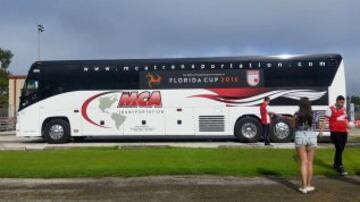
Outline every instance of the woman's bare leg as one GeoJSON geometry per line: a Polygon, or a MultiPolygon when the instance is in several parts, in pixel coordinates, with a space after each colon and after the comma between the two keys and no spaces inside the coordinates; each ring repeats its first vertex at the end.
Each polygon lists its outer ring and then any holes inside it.
{"type": "Polygon", "coordinates": [[[300,172],[302,184],[303,189],[304,188],[308,186],[308,181],[307,183],[308,175],[308,161],[307,152],[305,147],[299,147],[297,148],[296,148],[299,159],[300,167],[300,172]]]}
{"type": "Polygon", "coordinates": [[[311,186],[311,183],[313,175],[313,162],[315,153],[315,149],[313,148],[308,147],[307,149],[306,147],[307,153],[308,166],[307,169],[307,186],[311,186]]]}

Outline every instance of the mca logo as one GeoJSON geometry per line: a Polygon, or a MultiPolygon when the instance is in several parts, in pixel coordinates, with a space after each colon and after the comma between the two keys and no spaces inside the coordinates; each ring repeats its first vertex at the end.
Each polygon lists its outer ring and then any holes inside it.
{"type": "Polygon", "coordinates": [[[156,74],[147,73],[146,76],[148,80],[148,82],[147,82],[149,87],[152,88],[153,88],[153,85],[159,85],[161,81],[162,77],[156,74]]]}
{"type": "Polygon", "coordinates": [[[144,92],[123,92],[120,99],[118,104],[118,108],[124,108],[128,107],[132,108],[143,107],[160,107],[162,106],[161,97],[160,91],[148,92],[150,91],[146,91],[144,92]]]}

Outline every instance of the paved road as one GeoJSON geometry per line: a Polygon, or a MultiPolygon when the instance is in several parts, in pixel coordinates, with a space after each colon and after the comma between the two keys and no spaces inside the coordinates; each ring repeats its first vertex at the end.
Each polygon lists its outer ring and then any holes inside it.
{"type": "Polygon", "coordinates": [[[91,200],[102,201],[187,201],[278,201],[321,201],[325,202],[338,201],[360,201],[360,176],[350,177],[335,177],[331,178],[323,177],[315,177],[314,184],[317,189],[315,192],[304,195],[297,191],[298,181],[294,178],[285,178],[273,176],[250,178],[227,177],[205,176],[161,176],[157,177],[120,178],[82,179],[0,179],[0,200],[17,201],[87,201],[91,200]]]}

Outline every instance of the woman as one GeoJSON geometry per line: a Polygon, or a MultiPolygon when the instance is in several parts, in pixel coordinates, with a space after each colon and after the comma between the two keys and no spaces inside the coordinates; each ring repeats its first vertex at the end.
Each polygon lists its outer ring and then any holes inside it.
{"type": "Polygon", "coordinates": [[[313,114],[310,101],[305,97],[300,99],[299,106],[299,110],[295,113],[294,117],[295,129],[295,145],[296,149],[300,162],[300,172],[302,185],[299,189],[300,192],[305,194],[309,192],[316,190],[311,184],[313,173],[313,164],[315,149],[317,146],[317,135],[315,131],[312,126],[313,122],[315,122],[313,119],[313,114]]]}

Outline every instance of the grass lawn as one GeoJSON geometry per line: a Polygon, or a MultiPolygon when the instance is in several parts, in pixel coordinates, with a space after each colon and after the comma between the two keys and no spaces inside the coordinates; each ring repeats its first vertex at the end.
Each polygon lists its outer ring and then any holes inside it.
{"type": "MultiPolygon", "coordinates": [[[[43,151],[0,151],[0,177],[50,178],[55,177],[88,177],[121,176],[125,177],[134,176],[159,175],[207,174],[241,176],[273,175],[290,176],[298,175],[297,158],[293,149],[246,149],[242,148],[204,149],[180,148],[150,148],[128,149],[100,148],[88,148],[84,149],[49,150],[43,151]]],[[[319,149],[316,151],[315,170],[315,175],[336,175],[331,166],[333,157],[334,149],[319,149]]],[[[344,155],[344,162],[350,175],[360,175],[360,148],[346,148],[344,155]]]]}

